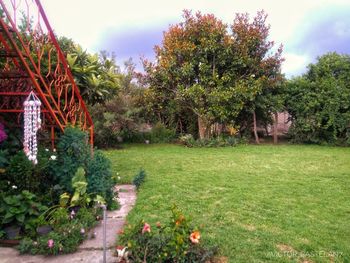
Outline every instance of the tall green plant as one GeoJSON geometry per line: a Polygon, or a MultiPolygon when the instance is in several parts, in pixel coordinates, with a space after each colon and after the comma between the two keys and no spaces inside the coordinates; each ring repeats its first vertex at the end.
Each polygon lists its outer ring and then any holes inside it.
{"type": "Polygon", "coordinates": [[[43,149],[39,149],[38,156],[38,164],[34,165],[26,156],[23,151],[20,151],[10,159],[10,162],[4,173],[4,178],[9,181],[11,186],[16,189],[16,191],[28,190],[36,194],[41,195],[47,193],[49,185],[53,185],[55,181],[50,170],[51,165],[54,161],[50,159],[50,152],[43,149]]]}
{"type": "Polygon", "coordinates": [[[64,187],[64,191],[65,190],[71,193],[73,191],[71,182],[72,178],[75,174],[80,166],[84,167],[86,162],[90,156],[90,152],[89,147],[87,142],[88,138],[86,133],[76,128],[71,127],[67,127],[64,132],[64,134],[60,137],[59,142],[57,145],[57,154],[58,152],[57,160],[55,164],[56,168],[55,170],[55,174],[58,179],[60,185],[64,187]]]}
{"type": "Polygon", "coordinates": [[[113,208],[114,204],[114,200],[113,199],[116,194],[113,192],[113,188],[114,184],[111,175],[111,170],[110,161],[105,157],[101,151],[95,151],[93,158],[89,159],[86,166],[86,179],[88,184],[87,187],[87,193],[92,193],[100,195],[104,198],[107,204],[108,208],[113,208]]]}

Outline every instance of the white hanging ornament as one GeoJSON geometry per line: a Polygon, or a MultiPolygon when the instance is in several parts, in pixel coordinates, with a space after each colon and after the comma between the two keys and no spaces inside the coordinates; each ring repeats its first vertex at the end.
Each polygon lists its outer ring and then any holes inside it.
{"type": "Polygon", "coordinates": [[[37,132],[41,126],[40,109],[41,103],[39,99],[32,90],[24,102],[24,141],[23,145],[24,149],[24,152],[30,161],[37,165],[37,132]]]}

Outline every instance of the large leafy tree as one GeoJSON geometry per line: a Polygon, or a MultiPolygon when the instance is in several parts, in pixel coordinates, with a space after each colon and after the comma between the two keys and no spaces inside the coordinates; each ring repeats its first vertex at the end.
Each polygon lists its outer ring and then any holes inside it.
{"type": "Polygon", "coordinates": [[[102,103],[115,95],[119,87],[120,72],[118,66],[116,66],[114,55],[110,58],[106,52],[102,52],[99,54],[90,54],[84,50],[78,45],[74,45],[74,47],[67,55],[67,60],[76,82],[80,90],[81,95],[88,104],[93,105],[97,103],[102,103]]]}
{"type": "Polygon", "coordinates": [[[289,81],[286,87],[286,106],[288,111],[291,116],[292,123],[290,131],[293,140],[299,142],[324,143],[333,143],[350,144],[350,55],[342,55],[335,53],[328,53],[318,58],[316,63],[309,65],[307,73],[302,76],[289,81]]]}
{"type": "Polygon", "coordinates": [[[282,108],[282,104],[281,87],[284,80],[280,70],[282,61],[282,46],[279,47],[275,53],[271,52],[275,42],[268,40],[270,27],[266,23],[267,14],[260,10],[251,23],[247,14],[237,14],[233,24],[231,28],[234,40],[232,46],[232,55],[236,57],[237,63],[234,65],[235,77],[238,81],[239,86],[244,88],[239,93],[244,104],[235,121],[242,132],[246,131],[250,132],[252,126],[256,141],[259,144],[257,132],[257,119],[260,120],[260,125],[265,125],[272,122],[271,115],[282,108]]]}
{"type": "Polygon", "coordinates": [[[270,110],[257,104],[262,101],[261,97],[268,93],[267,91],[273,89],[281,79],[280,71],[281,55],[281,48],[274,54],[270,55],[273,42],[268,41],[268,35],[269,27],[265,25],[266,17],[265,12],[259,12],[251,23],[248,14],[238,14],[230,28],[220,20],[213,15],[203,15],[199,13],[194,15],[189,11],[184,11],[184,22],[171,26],[164,34],[162,45],[155,47],[157,62],[153,63],[145,61],[144,66],[147,74],[146,78],[149,88],[146,94],[154,111],[162,122],[177,123],[186,111],[186,116],[191,118],[196,117],[198,124],[199,136],[202,138],[210,136],[210,128],[215,122],[236,124],[237,118],[243,109],[255,116],[255,108],[260,108],[266,112],[270,110]]]}

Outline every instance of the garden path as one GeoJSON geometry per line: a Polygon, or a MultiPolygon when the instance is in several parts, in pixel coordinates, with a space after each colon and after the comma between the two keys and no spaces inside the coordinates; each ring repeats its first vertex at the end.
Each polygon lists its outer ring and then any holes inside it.
{"type": "MultiPolygon", "coordinates": [[[[67,263],[97,263],[102,262],[103,256],[103,226],[101,222],[91,231],[96,232],[96,238],[84,241],[80,246],[77,252],[71,254],[47,257],[42,256],[20,255],[17,250],[10,248],[0,247],[0,262],[3,263],[67,263]]],[[[136,194],[135,187],[131,185],[119,185],[115,187],[118,192],[119,200],[121,207],[119,210],[107,212],[107,263],[116,262],[116,257],[113,257],[115,241],[116,241],[117,234],[124,226],[127,215],[134,205],[136,200],[136,194]]]]}

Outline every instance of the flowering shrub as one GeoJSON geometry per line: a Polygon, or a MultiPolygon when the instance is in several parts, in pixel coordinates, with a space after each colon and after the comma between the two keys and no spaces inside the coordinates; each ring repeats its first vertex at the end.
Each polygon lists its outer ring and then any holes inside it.
{"type": "Polygon", "coordinates": [[[4,129],[4,126],[1,122],[0,124],[0,143],[6,140],[8,136],[7,135],[4,129]]]}
{"type": "Polygon", "coordinates": [[[205,262],[211,259],[218,250],[215,248],[206,248],[202,245],[200,231],[197,229],[192,227],[188,219],[174,206],[172,209],[172,215],[170,223],[164,225],[159,222],[153,227],[149,224],[141,220],[136,226],[128,226],[123,232],[120,237],[118,246],[117,247],[118,259],[122,262],[130,259],[133,262],[205,262]]]}
{"type": "Polygon", "coordinates": [[[86,238],[88,238],[88,229],[92,228],[97,222],[96,220],[97,210],[85,208],[80,208],[72,217],[72,212],[69,213],[67,209],[63,208],[59,208],[52,215],[48,223],[50,224],[53,230],[46,235],[31,239],[27,237],[20,241],[19,248],[20,253],[51,255],[70,253],[76,251],[80,243],[86,238]]]}

